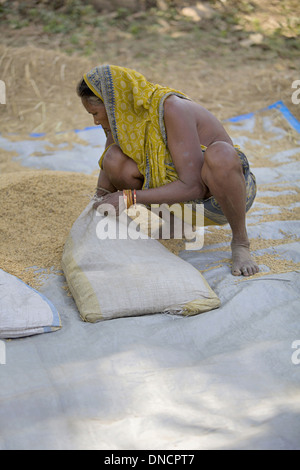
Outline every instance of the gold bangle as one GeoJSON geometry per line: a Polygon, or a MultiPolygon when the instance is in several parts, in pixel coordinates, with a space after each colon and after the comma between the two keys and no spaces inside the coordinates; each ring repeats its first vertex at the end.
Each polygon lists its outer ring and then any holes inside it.
{"type": "Polygon", "coordinates": [[[123,196],[125,204],[125,205],[127,209],[133,205],[132,190],[128,189],[129,190],[123,190],[123,196]]]}

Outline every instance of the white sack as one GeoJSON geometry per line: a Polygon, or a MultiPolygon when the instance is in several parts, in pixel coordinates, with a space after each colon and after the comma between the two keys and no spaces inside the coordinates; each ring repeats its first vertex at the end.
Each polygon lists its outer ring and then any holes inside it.
{"type": "Polygon", "coordinates": [[[176,314],[191,315],[204,312],[219,307],[220,301],[199,271],[191,265],[169,251],[156,240],[148,238],[136,238],[137,226],[125,213],[115,220],[101,215],[93,209],[91,202],[73,225],[66,243],[62,259],[62,266],[71,292],[74,298],[81,316],[84,321],[94,322],[114,318],[163,312],[176,314]],[[107,223],[110,233],[106,239],[99,239],[99,225],[107,223]],[[122,234],[116,239],[112,239],[115,233],[122,234]]]}
{"type": "Polygon", "coordinates": [[[14,276],[11,275],[0,269],[0,338],[4,339],[22,337],[55,331],[61,328],[61,324],[59,314],[53,304],[43,295],[34,289],[30,287],[14,276]]]}

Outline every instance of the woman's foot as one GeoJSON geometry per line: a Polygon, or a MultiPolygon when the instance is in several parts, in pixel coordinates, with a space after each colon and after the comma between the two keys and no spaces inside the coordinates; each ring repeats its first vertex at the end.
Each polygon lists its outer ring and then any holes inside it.
{"type": "Polygon", "coordinates": [[[231,242],[232,256],[232,269],[231,271],[234,276],[238,276],[242,275],[246,276],[251,276],[259,272],[259,268],[253,260],[250,251],[250,243],[243,243],[231,242]]]}

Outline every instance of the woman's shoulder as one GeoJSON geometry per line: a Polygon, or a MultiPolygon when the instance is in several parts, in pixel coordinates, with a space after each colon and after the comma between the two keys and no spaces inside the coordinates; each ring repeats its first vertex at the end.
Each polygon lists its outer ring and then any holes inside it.
{"type": "Polygon", "coordinates": [[[188,119],[190,121],[191,119],[197,122],[203,120],[211,113],[199,104],[192,100],[182,98],[176,95],[171,95],[165,100],[164,107],[164,113],[166,117],[172,119],[176,119],[179,117],[188,119]]]}

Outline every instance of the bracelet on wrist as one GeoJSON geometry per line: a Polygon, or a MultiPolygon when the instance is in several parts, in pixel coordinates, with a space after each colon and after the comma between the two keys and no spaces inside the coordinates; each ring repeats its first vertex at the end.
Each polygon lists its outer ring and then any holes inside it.
{"type": "Polygon", "coordinates": [[[125,204],[125,206],[127,209],[133,205],[136,207],[136,190],[126,189],[128,190],[123,190],[123,196],[125,204]]]}

